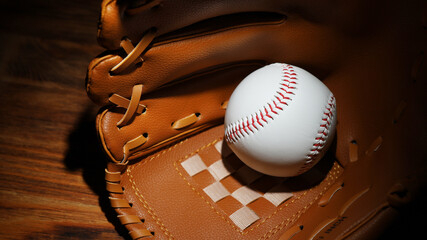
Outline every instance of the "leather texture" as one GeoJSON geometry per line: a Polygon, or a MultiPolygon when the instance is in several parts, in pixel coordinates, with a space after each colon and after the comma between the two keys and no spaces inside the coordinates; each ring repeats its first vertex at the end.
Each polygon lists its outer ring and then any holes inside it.
{"type": "Polygon", "coordinates": [[[427,74],[425,62],[426,40],[426,5],[421,1],[402,2],[355,0],[343,2],[299,0],[239,1],[159,0],[135,1],[103,0],[98,35],[99,43],[108,50],[90,63],[86,80],[88,96],[102,107],[97,119],[97,130],[102,144],[110,160],[106,173],[106,180],[112,206],[133,238],[152,237],[159,239],[367,239],[380,235],[379,230],[395,216],[394,212],[412,200],[420,186],[425,185],[426,167],[424,150],[427,139],[425,97],[427,74]],[[250,73],[267,64],[275,62],[291,64],[305,69],[320,79],[333,92],[337,102],[337,119],[336,138],[326,156],[308,172],[292,178],[269,177],[250,170],[223,145],[224,133],[223,121],[228,99],[239,82],[250,73]],[[130,65],[118,73],[110,71],[123,63],[130,65]],[[156,34],[149,46],[139,47],[137,43],[151,41],[151,31],[156,34]],[[131,65],[125,56],[132,56],[131,65]],[[133,52],[142,51],[136,58],[133,52]]]}

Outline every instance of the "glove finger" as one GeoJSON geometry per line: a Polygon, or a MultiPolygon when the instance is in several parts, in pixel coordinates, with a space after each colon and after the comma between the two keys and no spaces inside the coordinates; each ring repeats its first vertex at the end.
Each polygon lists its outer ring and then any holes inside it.
{"type": "MultiPolygon", "coordinates": [[[[255,21],[254,18],[271,18],[282,14],[274,14],[280,6],[286,4],[281,1],[265,1],[261,2],[255,0],[245,1],[245,5],[235,1],[170,1],[166,0],[140,1],[126,1],[104,0],[102,4],[102,11],[100,19],[100,26],[98,34],[98,38],[101,45],[108,49],[116,49],[120,47],[120,42],[123,36],[127,36],[133,41],[139,41],[146,30],[155,27],[159,30],[158,35],[162,35],[184,27],[189,26],[206,19],[213,19],[222,16],[228,16],[228,20],[227,25],[237,25],[255,21]],[[249,12],[255,13],[248,16],[249,12]],[[177,11],[177,9],[182,9],[182,11],[177,11]],[[247,13],[242,15],[238,13],[247,13]]],[[[215,23],[217,29],[221,27],[218,20],[215,23]]]]}
{"type": "Polygon", "coordinates": [[[108,55],[94,60],[89,67],[88,82],[88,92],[93,101],[102,105],[108,104],[108,99],[111,94],[116,93],[125,97],[130,97],[132,86],[139,84],[144,84],[143,94],[150,92],[162,85],[176,81],[197,72],[201,73],[216,68],[228,67],[246,62],[260,62],[264,63],[279,62],[284,62],[308,68],[313,72],[318,73],[326,72],[340,61],[340,52],[333,51],[337,48],[356,47],[351,40],[345,42],[342,36],[332,30],[317,26],[306,21],[295,21],[291,23],[284,22],[277,24],[243,27],[222,32],[174,41],[160,42],[155,44],[141,56],[145,60],[140,67],[133,65],[123,74],[111,75],[109,71],[122,61],[122,57],[118,55],[108,55]]]}

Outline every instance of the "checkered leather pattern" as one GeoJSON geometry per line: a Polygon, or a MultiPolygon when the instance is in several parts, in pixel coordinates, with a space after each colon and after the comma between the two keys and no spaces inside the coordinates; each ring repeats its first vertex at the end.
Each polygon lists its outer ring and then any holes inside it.
{"type": "Polygon", "coordinates": [[[273,177],[262,174],[250,168],[241,162],[222,141],[218,141],[213,145],[189,157],[181,162],[181,166],[185,171],[197,184],[209,198],[211,200],[220,207],[227,204],[227,210],[225,211],[232,222],[242,231],[261,219],[264,213],[257,213],[256,206],[261,204],[266,205],[271,205],[264,208],[273,211],[280,205],[292,197],[293,195],[283,184],[286,178],[273,177]],[[231,205],[233,209],[229,210],[231,205]]]}

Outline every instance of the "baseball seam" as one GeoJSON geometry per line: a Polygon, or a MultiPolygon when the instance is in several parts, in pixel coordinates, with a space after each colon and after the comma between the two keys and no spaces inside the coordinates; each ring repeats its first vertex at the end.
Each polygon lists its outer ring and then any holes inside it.
{"type": "Polygon", "coordinates": [[[256,112],[245,117],[226,126],[225,135],[227,142],[231,143],[235,143],[246,136],[250,134],[249,132],[256,133],[254,132],[265,126],[263,125],[268,123],[272,120],[274,115],[279,115],[279,112],[284,110],[285,107],[288,106],[289,102],[292,101],[292,95],[296,94],[292,91],[296,89],[297,82],[298,80],[297,75],[291,65],[283,65],[283,71],[282,69],[283,76],[278,89],[274,95],[273,99],[256,112]]]}
{"type": "Polygon", "coordinates": [[[328,138],[330,130],[330,127],[332,123],[334,115],[334,111],[336,107],[336,102],[335,98],[331,92],[327,105],[323,114],[321,123],[319,127],[318,133],[309,154],[306,155],[306,161],[303,165],[298,172],[298,175],[304,172],[308,169],[312,167],[316,163],[317,158],[322,151],[328,138]]]}

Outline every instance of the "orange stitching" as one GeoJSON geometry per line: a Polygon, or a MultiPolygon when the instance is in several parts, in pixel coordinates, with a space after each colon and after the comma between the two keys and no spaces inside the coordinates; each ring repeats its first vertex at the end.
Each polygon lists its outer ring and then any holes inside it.
{"type": "MultiPolygon", "coordinates": [[[[283,209],[309,193],[312,189],[307,190],[299,196],[293,198],[274,211],[273,213],[245,231],[239,229],[219,212],[215,208],[209,200],[208,200],[193,186],[191,184],[178,168],[178,163],[179,163],[204,149],[213,145],[223,138],[219,138],[203,146],[191,153],[174,162],[174,166],[178,173],[192,190],[208,204],[210,208],[226,222],[235,230],[242,235],[245,235],[257,228],[266,221],[283,209]]],[[[321,192],[309,203],[303,208],[289,218],[287,218],[264,234],[260,239],[267,239],[285,227],[290,223],[296,220],[317,200],[325,193],[330,186],[338,178],[337,174],[341,174],[340,165],[335,165],[332,172],[327,176],[328,182],[321,192]]],[[[174,238],[167,228],[155,214],[146,201],[140,192],[133,179],[131,172],[136,166],[143,165],[163,155],[187,141],[187,139],[165,150],[160,152],[154,156],[133,166],[129,166],[126,172],[132,184],[132,188],[134,189],[139,200],[147,210],[150,215],[156,222],[167,236],[169,236],[169,240],[174,238]]]]}
{"type": "Polygon", "coordinates": [[[184,140],[167,149],[166,149],[163,151],[162,151],[155,155],[145,161],[140,161],[142,162],[137,163],[135,167],[141,165],[143,165],[147,163],[152,161],[154,159],[160,157],[160,156],[165,154],[169,152],[180,145],[181,145],[187,141],[189,139],[184,139],[184,140]]]}
{"type": "Polygon", "coordinates": [[[307,195],[308,192],[312,191],[310,188],[309,190],[304,192],[304,193],[297,197],[292,197],[292,200],[288,201],[286,201],[286,204],[284,204],[280,207],[276,209],[273,213],[260,222],[249,229],[247,230],[250,231],[251,231],[257,228],[267,220],[269,219],[279,212],[279,211],[293,203],[297,200],[298,200],[304,196],[307,195]]]}
{"type": "MultiPolygon", "coordinates": [[[[227,219],[229,218],[225,218],[224,215],[217,211],[213,205],[193,186],[191,184],[178,168],[178,163],[179,163],[200,151],[212,145],[221,140],[221,137],[212,142],[196,150],[192,153],[188,154],[174,163],[175,168],[178,172],[178,173],[192,190],[208,204],[210,208],[232,227],[234,229],[239,233],[245,235],[257,228],[266,221],[283,209],[309,193],[313,189],[310,189],[299,196],[295,197],[288,201],[280,207],[275,210],[272,214],[260,221],[255,225],[254,225],[245,231],[241,231],[240,229],[236,228],[236,226],[227,219]]],[[[332,183],[328,183],[324,190],[312,201],[316,200],[324,194],[328,188],[332,183]]],[[[326,178],[331,179],[336,174],[332,171],[331,174],[326,178]]],[[[335,166],[332,170],[336,170],[335,166]]],[[[274,229],[272,229],[268,232],[270,232],[274,229]]],[[[312,205],[312,203],[309,204],[312,205]]]]}
{"type": "Polygon", "coordinates": [[[187,139],[186,139],[175,145],[163,151],[162,151],[155,155],[145,161],[142,161],[134,165],[128,167],[126,172],[127,176],[128,176],[136,195],[138,196],[138,200],[142,203],[143,206],[147,211],[156,223],[163,231],[165,235],[169,236],[169,239],[173,239],[173,237],[169,230],[167,228],[156,215],[153,210],[149,205],[140,192],[139,188],[135,186],[137,185],[133,179],[133,176],[131,172],[136,167],[140,165],[143,165],[164,154],[171,151],[173,149],[187,141],[187,139]]]}
{"type": "Polygon", "coordinates": [[[328,190],[329,186],[335,182],[334,180],[338,179],[338,173],[341,173],[339,164],[333,167],[333,172],[332,170],[331,174],[326,178],[331,179],[319,194],[309,203],[303,208],[289,218],[285,219],[281,223],[277,225],[268,232],[261,237],[260,240],[263,239],[267,239],[285,227],[290,223],[296,220],[318,199],[328,190]],[[285,224],[283,223],[288,222],[285,224]]]}
{"type": "MultiPolygon", "coordinates": [[[[129,157],[131,160],[139,157],[145,152],[163,145],[169,142],[171,142],[175,141],[175,140],[194,132],[199,131],[214,125],[203,124],[205,125],[201,125],[180,133],[174,137],[164,140],[159,143],[149,146],[147,148],[135,151],[136,152],[131,153],[130,157],[129,157]]],[[[185,141],[186,139],[182,140],[185,141]]]]}
{"type": "MultiPolygon", "coordinates": [[[[301,196],[294,198],[289,202],[283,205],[274,212],[273,214],[266,218],[260,223],[258,223],[258,225],[256,227],[270,218],[285,207],[286,207],[290,204],[297,200],[298,200],[304,196],[309,192],[313,190],[312,189],[308,189],[310,190],[304,192],[301,196]]],[[[326,192],[328,186],[329,186],[333,183],[328,183],[328,184],[325,188],[326,190],[324,190],[320,193],[319,194],[314,201],[319,198],[326,192]]],[[[331,174],[326,178],[328,179],[333,178],[333,177],[335,174],[335,172],[331,172],[331,174]]],[[[337,168],[335,167],[332,169],[334,170],[337,168]]],[[[335,181],[337,178],[339,177],[335,177],[335,181]]],[[[273,230],[271,229],[269,232],[270,232],[273,230]]],[[[311,202],[310,205],[312,204],[311,202]]],[[[289,217],[288,220],[290,219],[289,217]]],[[[265,236],[267,233],[264,235],[265,236]]],[[[251,230],[253,230],[252,228],[251,230]]]]}
{"type": "Polygon", "coordinates": [[[131,174],[129,174],[130,168],[132,168],[134,167],[132,166],[129,168],[128,169],[127,174],[131,183],[132,183],[132,187],[134,190],[137,196],[139,201],[143,204],[143,206],[147,211],[153,219],[160,227],[164,234],[170,238],[168,239],[174,239],[174,238],[167,228],[161,221],[159,217],[157,217],[153,210],[148,204],[142,195],[142,193],[141,195],[137,186],[136,188],[136,183],[134,182],[133,177],[131,174]]]}

